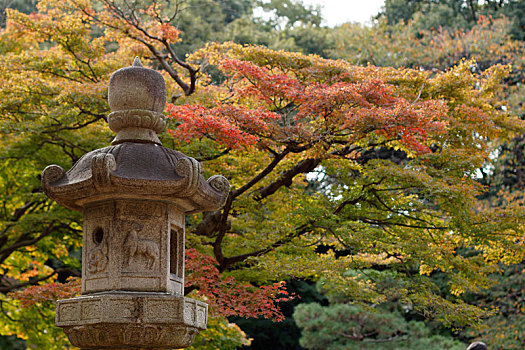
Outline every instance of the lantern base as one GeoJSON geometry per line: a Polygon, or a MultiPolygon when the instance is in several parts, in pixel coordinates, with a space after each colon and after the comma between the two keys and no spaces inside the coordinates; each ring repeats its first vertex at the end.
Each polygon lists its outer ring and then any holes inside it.
{"type": "Polygon", "coordinates": [[[163,350],[177,348],[186,348],[192,344],[197,333],[201,330],[206,329],[207,317],[207,304],[181,296],[159,293],[119,292],[107,292],[81,296],[75,298],[57,301],[56,325],[62,328],[73,345],[83,349],[122,349],[145,350],[163,350]]]}

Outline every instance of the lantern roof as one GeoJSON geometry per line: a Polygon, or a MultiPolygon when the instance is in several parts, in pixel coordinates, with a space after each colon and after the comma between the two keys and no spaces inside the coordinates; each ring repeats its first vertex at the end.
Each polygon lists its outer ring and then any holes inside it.
{"type": "Polygon", "coordinates": [[[166,125],[165,118],[162,112],[166,102],[166,88],[164,79],[160,73],[142,66],[139,59],[135,58],[133,65],[116,71],[110,78],[108,93],[109,104],[112,111],[108,116],[109,127],[117,134],[111,146],[95,150],[86,154],[67,172],[58,165],[47,166],[42,175],[42,182],[44,190],[48,196],[64,206],[76,210],[80,210],[89,203],[120,198],[134,198],[166,201],[178,206],[186,213],[217,210],[222,206],[229,192],[229,182],[225,177],[218,175],[212,176],[207,180],[203,177],[201,164],[196,160],[181,153],[162,146],[157,134],[163,131],[166,125]]]}

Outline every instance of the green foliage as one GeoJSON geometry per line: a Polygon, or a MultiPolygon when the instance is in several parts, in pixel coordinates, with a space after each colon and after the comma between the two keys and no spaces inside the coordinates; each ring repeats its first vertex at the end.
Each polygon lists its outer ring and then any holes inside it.
{"type": "Polygon", "coordinates": [[[486,340],[486,344],[490,349],[503,350],[518,350],[523,349],[523,345],[525,342],[525,318],[523,314],[523,310],[521,310],[519,314],[499,315],[493,317],[486,321],[482,332],[474,332],[470,334],[475,338],[486,340]]]}
{"type": "Polygon", "coordinates": [[[36,10],[36,0],[2,0],[0,3],[0,27],[5,27],[6,23],[6,11],[8,8],[15,9],[21,12],[28,14],[36,10]]]}
{"type": "Polygon", "coordinates": [[[1,348],[5,350],[22,350],[27,349],[23,340],[19,339],[15,336],[0,336],[0,348],[1,348]]]}
{"type": "Polygon", "coordinates": [[[207,42],[224,40],[223,35],[229,32],[239,24],[236,23],[246,21],[252,24],[251,15],[254,5],[254,1],[248,0],[230,0],[224,1],[192,0],[187,2],[175,1],[181,8],[180,13],[177,17],[176,26],[181,32],[181,36],[182,42],[176,47],[176,51],[181,58],[188,54],[205,45],[207,42]]]}
{"type": "Polygon", "coordinates": [[[334,304],[323,308],[317,303],[298,305],[294,314],[294,319],[302,330],[302,335],[300,342],[303,347],[314,350],[331,349],[337,350],[352,349],[370,350],[407,349],[414,350],[437,349],[464,350],[466,345],[449,337],[433,334],[423,322],[413,321],[407,322],[398,312],[377,308],[366,308],[360,305],[342,304],[334,304]]]}
{"type": "Polygon", "coordinates": [[[310,53],[325,54],[330,45],[330,41],[326,39],[328,37],[327,28],[320,28],[321,17],[319,9],[312,6],[307,6],[297,0],[278,0],[266,1],[244,0],[213,1],[205,0],[191,0],[180,4],[181,10],[176,22],[176,26],[181,32],[182,41],[174,49],[181,58],[210,42],[217,42],[232,41],[243,44],[259,44],[278,49],[283,49],[310,53]],[[254,17],[253,10],[264,15],[261,17],[254,17]]]}
{"type": "Polygon", "coordinates": [[[525,281],[524,273],[525,269],[525,264],[521,263],[507,266],[502,265],[501,272],[494,276],[498,283],[479,294],[466,296],[474,303],[486,308],[496,310],[498,314],[485,320],[481,329],[475,330],[471,329],[466,331],[465,335],[475,339],[484,339],[490,349],[510,349],[514,350],[522,349],[525,339],[524,337],[525,333],[525,292],[523,288],[525,281]]]}
{"type": "MultiPolygon", "coordinates": [[[[234,192],[231,210],[231,227],[220,242],[224,253],[224,266],[238,258],[230,258],[241,247],[241,255],[258,270],[234,269],[232,273],[262,280],[271,276],[292,275],[317,279],[322,276],[329,288],[353,300],[377,303],[396,297],[414,305],[416,310],[450,325],[458,325],[479,321],[480,310],[464,303],[458,296],[469,290],[488,286],[491,282],[484,275],[496,269],[492,263],[483,262],[483,255],[465,256],[455,253],[462,245],[473,245],[485,250],[481,241],[489,238],[495,226],[487,223],[497,219],[501,228],[512,230],[509,222],[503,225],[495,213],[485,212],[478,217],[471,208],[481,190],[475,179],[476,170],[486,158],[485,147],[477,137],[480,132],[497,129],[481,125],[487,122],[464,104],[489,107],[479,99],[495,97],[492,83],[476,84],[477,78],[466,62],[443,74],[350,67],[345,64],[264,49],[227,44],[211,46],[199,54],[228,73],[241,71],[232,79],[235,95],[226,80],[227,89],[221,94],[220,88],[210,87],[208,93],[188,98],[184,102],[192,101],[196,106],[173,107],[170,114],[183,124],[174,134],[182,139],[213,138],[223,147],[232,147],[229,153],[208,164],[225,172],[239,192],[234,192]],[[347,105],[347,100],[334,97],[340,91],[351,94],[353,86],[345,85],[345,76],[360,87],[366,79],[384,79],[392,85],[374,90],[386,94],[374,101],[381,101],[393,88],[398,95],[411,94],[409,100],[445,98],[450,104],[446,131],[442,134],[430,125],[424,126],[439,151],[433,152],[403,139],[391,140],[389,134],[369,132],[394,122],[382,109],[361,125],[360,118],[369,115],[356,104],[347,105]],[[229,118],[230,107],[213,107],[217,94],[231,101],[278,111],[277,119],[294,120],[294,125],[261,124],[256,142],[245,134],[251,131],[243,119],[229,118]],[[273,150],[286,151],[287,142],[294,142],[289,147],[303,147],[296,155],[284,153],[285,157],[262,181],[253,194],[243,195],[243,184],[269,166],[265,163],[281,159],[282,154],[263,156],[273,150]],[[320,178],[332,179],[326,191],[311,195],[302,177],[292,177],[315,169],[320,178]],[[450,276],[449,289],[453,295],[450,299],[435,294],[436,284],[424,276],[440,270],[450,276]],[[371,159],[364,156],[368,151],[383,148],[403,150],[406,159],[397,163],[387,159],[371,159]],[[364,273],[377,264],[392,270],[391,277],[399,282],[400,288],[382,288],[382,274],[364,273]],[[330,254],[317,255],[309,247],[322,242],[350,251],[347,256],[337,258],[330,254]],[[339,157],[339,148],[352,144],[356,154],[339,157]],[[233,147],[254,142],[250,153],[233,147]],[[347,274],[349,267],[362,272],[360,278],[347,274]],[[470,86],[486,86],[487,91],[464,90],[470,86]],[[339,90],[325,82],[337,80],[339,90]],[[285,80],[288,88],[284,93],[279,87],[285,80]],[[313,88],[324,83],[322,91],[313,88]],[[288,245],[288,238],[297,243],[288,245]],[[284,140],[276,135],[288,135],[284,140]],[[320,112],[316,106],[327,108],[320,112]]],[[[486,77],[495,78],[505,72],[494,66],[486,77]]],[[[504,120],[517,120],[497,117],[491,125],[495,126],[504,120]]]]}
{"type": "Polygon", "coordinates": [[[253,340],[249,348],[253,350],[263,350],[267,349],[284,350],[300,350],[305,349],[299,345],[299,340],[301,333],[294,320],[292,315],[296,306],[305,303],[317,302],[326,305],[327,303],[326,297],[319,293],[314,283],[308,282],[301,280],[293,279],[286,282],[288,292],[296,296],[293,300],[279,304],[280,307],[285,317],[284,321],[276,323],[269,320],[261,319],[248,319],[236,317],[230,319],[240,326],[253,340]]]}
{"type": "Polygon", "coordinates": [[[413,17],[414,13],[418,12],[422,6],[423,0],[385,0],[383,11],[379,14],[386,17],[388,25],[392,25],[396,24],[400,22],[407,22],[413,17]]]}
{"type": "MultiPolygon", "coordinates": [[[[344,25],[336,29],[337,41],[342,43],[340,49],[333,52],[334,57],[343,57],[359,63],[370,62],[377,65],[420,67],[427,70],[445,69],[465,58],[476,58],[477,64],[472,68],[482,71],[496,63],[506,62],[514,67],[503,94],[505,101],[500,108],[512,111],[517,115],[524,115],[523,98],[524,94],[523,85],[524,48],[523,33],[524,3],[520,1],[496,2],[491,1],[473,2],[475,12],[462,12],[470,8],[462,1],[441,1],[431,2],[423,1],[387,0],[383,14],[372,28],[344,25]]],[[[522,329],[523,310],[515,308],[508,312],[501,302],[507,298],[502,295],[516,295],[516,290],[509,286],[510,281],[520,279],[520,272],[512,267],[502,267],[504,273],[491,276],[499,282],[495,287],[481,290],[482,294],[475,303],[494,310],[495,315],[485,321],[483,331],[469,331],[461,335],[471,339],[483,339],[492,348],[520,348],[522,329]]],[[[489,190],[483,194],[484,206],[499,208],[510,205],[519,210],[523,201],[523,162],[522,156],[523,136],[519,135],[492,152],[495,161],[486,163],[478,174],[483,174],[481,181],[489,190]]],[[[503,261],[502,255],[496,255],[494,261],[503,261]]]]}
{"type": "Polygon", "coordinates": [[[524,21],[525,5],[523,1],[517,0],[500,1],[498,0],[386,0],[383,11],[377,16],[386,18],[388,25],[394,25],[400,23],[407,23],[412,20],[416,21],[416,26],[419,30],[424,29],[426,30],[434,28],[445,27],[454,30],[459,28],[468,29],[477,23],[478,20],[483,16],[494,18],[506,17],[512,20],[512,28],[511,32],[514,39],[521,40],[525,39],[524,21]]]}
{"type": "MultiPolygon", "coordinates": [[[[130,64],[130,57],[137,55],[144,56],[147,49],[140,40],[145,39],[124,22],[122,27],[104,30],[104,24],[112,18],[111,12],[99,12],[95,18],[88,2],[74,2],[40,1],[37,14],[26,15],[9,9],[9,24],[1,31],[0,60],[4,67],[0,69],[1,103],[0,185],[3,193],[0,209],[0,261],[3,278],[0,284],[3,308],[2,334],[14,334],[27,340],[28,346],[40,348],[63,348],[67,342],[61,330],[54,327],[53,296],[37,305],[25,306],[20,295],[5,295],[5,293],[32,285],[51,282],[59,278],[63,282],[68,275],[78,275],[80,268],[78,257],[81,239],[81,215],[53,203],[44,196],[40,187],[39,174],[48,164],[58,164],[67,169],[87,151],[106,145],[112,138],[103,121],[108,112],[106,91],[109,74],[117,69],[130,64]]],[[[181,24],[186,20],[193,23],[195,16],[184,17],[190,12],[199,9],[208,26],[204,33],[220,33],[224,25],[239,20],[252,9],[249,1],[201,3],[193,3],[177,17],[181,24]],[[219,7],[222,12],[221,17],[212,15],[219,7]]],[[[231,348],[247,344],[248,340],[235,325],[212,319],[208,339],[202,338],[199,346],[204,349],[212,347],[231,348]]],[[[153,32],[161,29],[162,39],[177,42],[179,33],[171,27],[147,27],[153,32]]],[[[259,290],[261,295],[271,295],[271,289],[259,290]]],[[[168,86],[175,91],[173,80],[168,79],[168,86]]],[[[165,11],[175,11],[170,4],[165,11]]],[[[191,28],[187,28],[186,35],[192,35],[191,28]]],[[[149,13],[143,12],[145,18],[151,14],[151,8],[149,13]]],[[[50,288],[51,284],[44,284],[43,288],[50,288]]],[[[36,293],[34,289],[25,289],[31,293],[36,293]]],[[[210,39],[205,37],[201,43],[210,39]]]]}
{"type": "Polygon", "coordinates": [[[311,5],[306,7],[301,1],[287,0],[274,0],[264,1],[258,1],[262,8],[272,14],[271,18],[268,22],[268,24],[275,28],[291,28],[298,25],[306,25],[310,24],[317,27],[320,25],[322,19],[319,6],[315,7],[311,5]]]}
{"type": "Polygon", "coordinates": [[[245,333],[234,323],[229,323],[225,318],[219,317],[213,317],[208,319],[207,328],[205,331],[201,331],[197,336],[193,345],[188,348],[190,350],[214,350],[218,349],[225,350],[233,350],[243,346],[249,346],[252,340],[247,338],[245,333]]]}
{"type": "Polygon", "coordinates": [[[1,323],[0,332],[4,335],[16,336],[17,338],[26,340],[26,344],[30,348],[40,349],[61,350],[71,345],[61,329],[54,326],[55,312],[55,305],[54,300],[47,300],[30,307],[22,307],[21,301],[15,299],[2,296],[3,311],[0,317],[1,323]]]}
{"type": "Polygon", "coordinates": [[[365,64],[369,63],[380,66],[421,68],[428,70],[445,70],[455,65],[463,59],[475,59],[477,64],[475,68],[482,71],[496,64],[511,64],[513,68],[513,76],[510,81],[513,85],[522,80],[524,61],[524,43],[511,39],[509,35],[511,31],[511,21],[505,18],[494,20],[482,18],[469,29],[454,30],[453,27],[439,27],[435,29],[420,29],[415,21],[411,20],[406,24],[397,24],[389,27],[385,21],[380,20],[371,27],[366,27],[356,24],[344,24],[334,29],[334,35],[338,46],[331,53],[332,57],[346,59],[357,64],[365,64]]]}

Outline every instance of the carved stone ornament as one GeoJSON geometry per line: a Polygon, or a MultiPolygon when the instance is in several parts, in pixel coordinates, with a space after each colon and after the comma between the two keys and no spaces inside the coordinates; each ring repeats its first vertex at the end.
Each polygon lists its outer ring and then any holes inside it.
{"type": "Polygon", "coordinates": [[[215,190],[220,193],[228,193],[230,186],[228,181],[224,176],[220,175],[213,175],[215,176],[211,176],[208,180],[208,182],[211,186],[215,190]]]}
{"type": "Polygon", "coordinates": [[[165,116],[161,113],[147,110],[136,109],[132,110],[114,111],[108,115],[108,124],[111,130],[117,133],[121,130],[132,127],[151,129],[157,133],[163,132],[165,128],[166,124],[165,116]]]}
{"type": "Polygon", "coordinates": [[[190,213],[219,210],[229,194],[230,187],[227,179],[217,174],[205,180],[200,162],[179,152],[163,147],[157,134],[165,130],[166,122],[163,112],[166,101],[166,86],[161,73],[145,68],[137,57],[132,66],[118,70],[110,78],[108,92],[109,105],[112,111],[108,117],[109,128],[117,134],[110,146],[87,153],[67,172],[58,165],[47,166],[42,173],[42,185],[46,194],[61,205],[84,213],[82,260],[82,295],[71,299],[57,301],[56,324],[64,330],[73,345],[83,349],[160,350],[190,347],[197,332],[206,328],[208,307],[205,303],[184,297],[185,215],[190,213]]]}
{"type": "Polygon", "coordinates": [[[203,177],[200,163],[192,158],[186,156],[179,152],[150,143],[123,142],[119,144],[93,151],[83,156],[69,171],[62,173],[59,166],[51,166],[45,169],[42,175],[42,184],[47,195],[61,204],[69,208],[80,211],[90,201],[104,193],[106,198],[126,198],[139,195],[175,203],[183,208],[186,213],[216,210],[222,206],[229,190],[229,184],[225,178],[211,177],[207,182],[203,177]]]}
{"type": "Polygon", "coordinates": [[[96,247],[89,252],[88,264],[87,269],[89,273],[93,275],[98,274],[105,271],[108,265],[108,258],[107,245],[100,247],[96,247]]]}
{"type": "Polygon", "coordinates": [[[207,307],[205,303],[180,296],[150,293],[106,293],[90,296],[84,296],[67,300],[58,301],[56,321],[57,326],[62,327],[73,345],[81,348],[114,347],[122,348],[159,349],[187,348],[193,341],[196,334],[206,328],[207,318],[207,307]]]}
{"type": "Polygon", "coordinates": [[[200,184],[200,179],[202,176],[202,167],[200,163],[191,157],[182,158],[177,161],[175,165],[175,170],[176,174],[184,178],[187,182],[187,187],[184,196],[191,196],[197,191],[200,184]]]}
{"type": "Polygon", "coordinates": [[[124,245],[124,255],[126,258],[125,265],[128,266],[134,262],[137,263],[136,257],[142,257],[144,261],[145,268],[151,270],[158,261],[159,259],[159,249],[158,245],[155,241],[143,238],[139,238],[137,230],[131,229],[126,237],[124,245]]]}
{"type": "Polygon", "coordinates": [[[42,174],[42,184],[45,191],[47,192],[51,189],[50,184],[52,183],[56,183],[63,179],[65,177],[66,173],[63,168],[57,165],[50,165],[45,168],[42,174]]]}
{"type": "Polygon", "coordinates": [[[93,156],[91,164],[91,171],[92,175],[93,183],[97,190],[101,190],[111,185],[110,177],[110,173],[116,170],[116,164],[114,156],[111,154],[97,154],[93,156]]]}

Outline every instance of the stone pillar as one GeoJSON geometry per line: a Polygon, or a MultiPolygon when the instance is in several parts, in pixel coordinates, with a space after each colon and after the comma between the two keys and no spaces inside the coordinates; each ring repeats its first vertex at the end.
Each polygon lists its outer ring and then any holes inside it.
{"type": "Polygon", "coordinates": [[[185,214],[217,210],[223,205],[229,190],[229,182],[222,176],[216,175],[204,180],[200,163],[182,153],[162,147],[157,134],[165,129],[165,118],[162,112],[166,102],[166,91],[164,79],[158,72],[142,67],[137,57],[131,67],[120,69],[113,74],[109,83],[108,96],[111,112],[108,117],[109,127],[117,134],[111,146],[93,151],[85,155],[67,172],[57,165],[48,166],[42,173],[43,188],[48,196],[67,208],[84,212],[82,260],[82,296],[57,302],[56,325],[63,328],[72,344],[83,349],[163,349],[184,348],[191,345],[197,332],[206,328],[207,316],[207,304],[184,297],[184,240],[185,214]]]}

